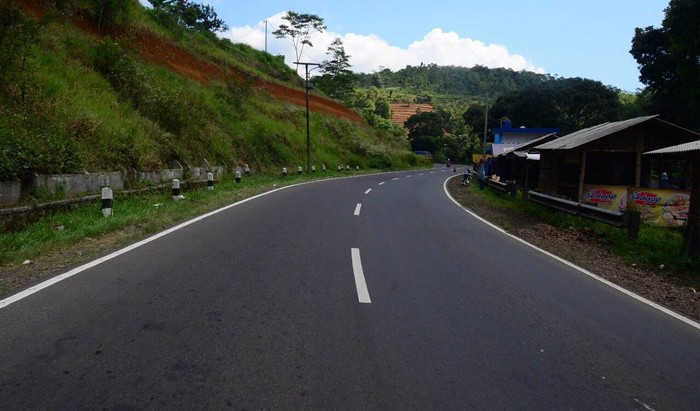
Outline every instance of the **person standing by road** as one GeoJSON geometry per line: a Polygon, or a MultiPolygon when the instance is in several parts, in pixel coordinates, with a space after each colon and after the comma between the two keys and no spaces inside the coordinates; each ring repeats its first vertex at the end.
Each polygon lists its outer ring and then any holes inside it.
{"type": "Polygon", "coordinates": [[[479,163],[479,170],[477,176],[478,181],[479,179],[479,186],[480,190],[483,190],[486,177],[486,172],[485,168],[486,165],[484,159],[482,158],[479,163]]]}

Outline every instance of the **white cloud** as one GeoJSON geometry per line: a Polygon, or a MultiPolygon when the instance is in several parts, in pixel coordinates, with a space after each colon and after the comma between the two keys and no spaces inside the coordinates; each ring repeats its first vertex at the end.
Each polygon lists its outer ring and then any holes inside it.
{"type": "MultiPolygon", "coordinates": [[[[439,28],[434,28],[421,39],[413,42],[406,49],[391,45],[377,35],[371,34],[366,35],[353,33],[340,34],[331,32],[315,33],[310,37],[314,47],[305,46],[301,61],[319,63],[330,58],[326,54],[327,48],[337,36],[342,40],[346,52],[349,56],[353,71],[369,73],[382,67],[397,71],[409,65],[431,64],[470,67],[480,65],[492,68],[501,67],[518,71],[523,70],[545,73],[544,69],[527,60],[524,56],[510,53],[504,45],[486,44],[480,41],[461,37],[455,32],[444,32],[439,28]]],[[[281,12],[268,19],[267,49],[272,55],[285,55],[285,60],[291,67],[296,59],[293,46],[289,40],[276,38],[270,33],[285,22],[282,18],[285,13],[281,12]]],[[[221,35],[235,42],[245,43],[262,51],[265,47],[265,23],[261,22],[254,26],[234,27],[221,35]]]]}

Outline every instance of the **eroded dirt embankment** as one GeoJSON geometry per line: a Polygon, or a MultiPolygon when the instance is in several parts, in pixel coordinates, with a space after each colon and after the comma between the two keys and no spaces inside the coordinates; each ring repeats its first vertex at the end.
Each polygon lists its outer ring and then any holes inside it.
{"type": "MultiPolygon", "coordinates": [[[[299,106],[306,107],[306,97],[304,89],[292,87],[254,76],[221,61],[216,61],[194,53],[175,43],[147,31],[141,30],[131,37],[136,43],[137,48],[144,59],[152,64],[168,68],[201,84],[206,84],[215,79],[224,80],[231,76],[250,79],[257,88],[265,90],[276,99],[290,102],[299,106]]],[[[309,111],[323,113],[360,122],[364,122],[362,118],[354,111],[332,100],[311,94],[309,100],[309,111]]],[[[117,32],[99,33],[96,27],[84,19],[74,19],[74,24],[82,30],[98,37],[109,35],[118,38],[124,34],[117,32]]],[[[38,18],[45,16],[45,5],[35,0],[24,0],[23,5],[26,11],[38,18]]]]}

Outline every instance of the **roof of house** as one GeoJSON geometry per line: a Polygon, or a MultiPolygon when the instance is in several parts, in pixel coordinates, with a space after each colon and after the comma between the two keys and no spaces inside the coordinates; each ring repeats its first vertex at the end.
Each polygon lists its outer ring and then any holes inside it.
{"type": "Polygon", "coordinates": [[[640,117],[622,121],[605,123],[577,131],[549,142],[536,146],[535,149],[542,150],[562,150],[572,149],[612,134],[658,117],[658,115],[640,117]]]}
{"type": "Polygon", "coordinates": [[[528,151],[539,144],[558,138],[557,137],[556,133],[550,133],[527,142],[514,148],[514,149],[506,151],[499,155],[507,156],[511,154],[520,157],[526,158],[528,151]]]}
{"type": "Polygon", "coordinates": [[[700,140],[686,143],[646,152],[643,154],[661,154],[680,153],[684,153],[696,151],[700,151],[700,140]]]}

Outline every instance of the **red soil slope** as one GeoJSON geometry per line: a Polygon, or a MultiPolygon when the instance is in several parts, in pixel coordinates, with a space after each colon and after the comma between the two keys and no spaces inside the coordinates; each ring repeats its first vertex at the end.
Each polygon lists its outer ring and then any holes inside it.
{"type": "Polygon", "coordinates": [[[431,104],[405,103],[390,103],[392,114],[391,122],[404,128],[404,122],[411,116],[415,114],[420,111],[423,112],[434,112],[435,108],[431,104]]]}
{"type": "MultiPolygon", "coordinates": [[[[225,80],[228,76],[250,77],[250,73],[245,73],[223,62],[213,61],[202,55],[197,55],[170,41],[156,36],[150,32],[140,31],[134,37],[138,43],[140,52],[143,58],[153,64],[164,66],[193,80],[202,84],[206,84],[213,79],[225,80]]],[[[304,107],[306,106],[305,91],[285,85],[255,77],[253,78],[255,86],[265,90],[274,97],[304,107]]],[[[318,112],[352,120],[361,123],[365,121],[358,114],[341,104],[326,98],[311,94],[309,101],[309,107],[311,112],[318,112]]],[[[44,6],[36,0],[26,0],[22,2],[26,10],[33,15],[39,17],[44,16],[44,6]]],[[[76,26],[93,35],[99,36],[98,31],[84,20],[75,21],[76,26]]],[[[111,33],[115,38],[118,34],[111,33]]]]}

